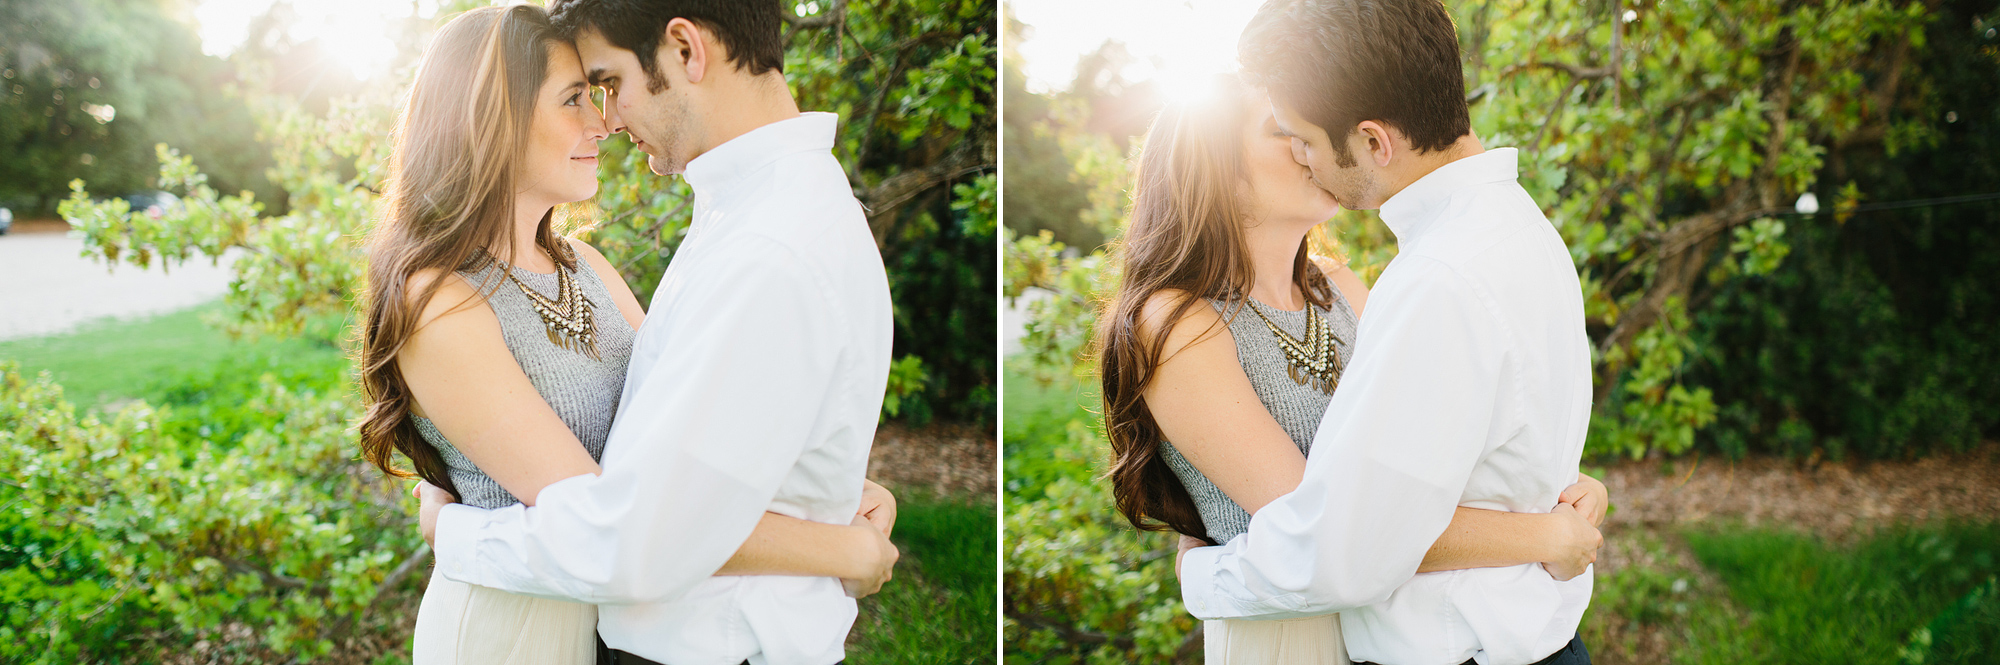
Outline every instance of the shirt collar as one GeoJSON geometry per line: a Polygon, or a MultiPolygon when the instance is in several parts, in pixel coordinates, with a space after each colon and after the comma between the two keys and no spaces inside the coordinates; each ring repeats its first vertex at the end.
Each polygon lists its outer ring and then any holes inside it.
{"type": "Polygon", "coordinates": [[[1408,242],[1428,229],[1442,203],[1466,187],[1496,182],[1510,182],[1518,179],[1518,151],[1514,148],[1498,148],[1447,163],[1408,185],[1381,205],[1380,216],[1400,242],[1408,242]]]}
{"type": "Polygon", "coordinates": [[[797,117],[770,123],[728,140],[691,160],[684,169],[683,176],[698,196],[706,198],[731,189],[740,181],[750,176],[769,163],[787,155],[803,152],[831,152],[835,140],[838,116],[832,113],[820,112],[806,112],[797,117]]]}

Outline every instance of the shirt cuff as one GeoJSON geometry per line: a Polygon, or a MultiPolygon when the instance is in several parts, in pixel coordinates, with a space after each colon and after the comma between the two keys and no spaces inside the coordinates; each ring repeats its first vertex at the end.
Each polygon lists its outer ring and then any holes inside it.
{"type": "Polygon", "coordinates": [[[477,535],[489,511],[458,503],[445,505],[439,512],[434,533],[434,553],[437,572],[454,581],[471,584],[476,583],[471,576],[477,557],[477,535]]]}
{"type": "Polygon", "coordinates": [[[1181,558],[1181,585],[1184,605],[1190,614],[1205,620],[1229,618],[1223,603],[1217,597],[1215,586],[1216,571],[1219,559],[1225,548],[1220,545],[1189,549],[1181,558]]]}

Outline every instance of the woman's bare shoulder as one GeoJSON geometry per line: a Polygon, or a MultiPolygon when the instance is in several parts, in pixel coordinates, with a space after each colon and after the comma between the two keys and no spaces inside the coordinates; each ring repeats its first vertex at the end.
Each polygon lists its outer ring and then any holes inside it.
{"type": "Polygon", "coordinates": [[[1164,332],[1167,340],[1162,357],[1170,357],[1179,350],[1202,340],[1207,334],[1219,330],[1224,337],[1229,334],[1226,326],[1221,325],[1221,317],[1215,309],[1192,294],[1180,289],[1166,288],[1151,294],[1141,308],[1138,319],[1138,331],[1140,338],[1148,343],[1164,332]]]}
{"type": "Polygon", "coordinates": [[[414,272],[406,282],[403,294],[407,301],[414,304],[421,295],[435,283],[436,290],[424,304],[418,318],[418,331],[443,318],[469,312],[482,312],[488,317],[493,317],[492,311],[483,294],[460,274],[441,268],[423,268],[414,272]]]}

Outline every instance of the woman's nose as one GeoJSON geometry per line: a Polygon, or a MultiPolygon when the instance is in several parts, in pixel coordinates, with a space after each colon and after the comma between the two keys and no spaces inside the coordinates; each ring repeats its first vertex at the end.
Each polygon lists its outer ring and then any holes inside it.
{"type": "Polygon", "coordinates": [[[600,141],[608,137],[611,132],[609,128],[609,112],[608,107],[605,111],[587,114],[586,127],[592,139],[600,141]]]}

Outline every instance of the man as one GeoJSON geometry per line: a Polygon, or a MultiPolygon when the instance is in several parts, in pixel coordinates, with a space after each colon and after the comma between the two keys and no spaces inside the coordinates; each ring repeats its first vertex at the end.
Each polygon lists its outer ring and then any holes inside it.
{"type": "MultiPolygon", "coordinates": [[[[862,482],[890,362],[892,319],[886,273],[864,216],[832,151],[837,117],[823,113],[800,113],[783,76],[782,18],[777,0],[555,0],[549,7],[557,27],[573,36],[590,82],[604,89],[607,125],[628,133],[658,175],[683,174],[695,192],[694,219],[677,255],[660,283],[634,345],[624,389],[598,475],[576,476],[547,485],[531,506],[486,510],[446,503],[440,491],[426,491],[422,522],[434,534],[439,574],[468,584],[599,604],[599,634],[617,663],[828,665],[840,661],[857,606],[834,577],[714,576],[768,512],[829,524],[848,525],[862,502],[862,482]]],[[[873,577],[855,581],[861,594],[880,586],[894,560],[893,547],[881,539],[889,553],[873,577]]]]}
{"type": "Polygon", "coordinates": [[[1307,616],[1338,611],[1349,654],[1355,661],[1397,665],[1588,663],[1588,656],[1575,632],[1592,590],[1587,569],[1560,572],[1533,565],[1415,574],[1457,506],[1548,513],[1576,477],[1590,410],[1591,372],[1580,285],[1564,241],[1518,183],[1514,149],[1485,150],[1470,129],[1454,26],[1438,0],[1270,0],[1246,29],[1239,46],[1246,76],[1269,88],[1277,123],[1316,182],[1349,209],[1377,209],[1398,240],[1399,254],[1374,285],[1352,362],[1324,416],[1300,488],[1256,512],[1247,534],[1221,546],[1188,549],[1181,563],[1184,600],[1192,613],[1204,619],[1307,616]]]}

